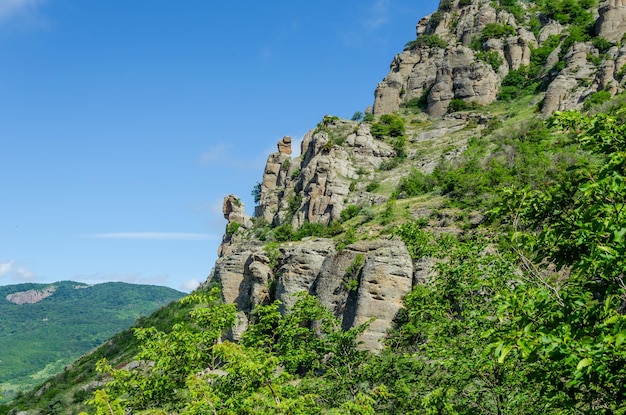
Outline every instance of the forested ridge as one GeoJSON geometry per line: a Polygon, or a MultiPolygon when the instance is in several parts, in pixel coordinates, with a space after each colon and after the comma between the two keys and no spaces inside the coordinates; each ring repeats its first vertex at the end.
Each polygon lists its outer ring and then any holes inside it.
{"type": "MultiPolygon", "coordinates": [[[[279,274],[277,264],[285,246],[316,238],[331,238],[339,252],[358,242],[377,238],[403,242],[416,268],[429,268],[432,272],[419,274],[387,332],[380,350],[367,351],[361,338],[372,321],[348,326],[309,292],[296,293],[294,304],[286,308],[276,297],[277,278],[268,282],[267,296],[249,312],[247,329],[241,331],[238,305],[224,302],[223,288],[213,279],[189,296],[142,320],[40,387],[41,393],[26,393],[0,412],[128,414],[626,414],[626,211],[626,96],[618,89],[591,93],[573,110],[541,114],[547,85],[565,66],[565,53],[579,43],[605,52],[623,43],[604,41],[592,32],[597,2],[585,0],[526,1],[502,0],[490,4],[538,32],[548,22],[557,22],[568,29],[532,49],[531,64],[508,72],[503,78],[498,99],[486,105],[455,97],[449,104],[444,122],[462,120],[462,127],[455,130],[423,114],[431,99],[426,95],[405,101],[391,114],[356,113],[351,121],[325,116],[312,135],[323,132],[325,141],[319,150],[321,154],[349,146],[346,137],[364,129],[394,152],[374,172],[361,171],[349,191],[363,191],[381,203],[346,205],[339,218],[326,224],[307,222],[296,228],[289,219],[277,225],[257,218],[249,226],[229,221],[224,241],[261,244],[269,268],[279,274]]],[[[337,277],[351,302],[361,283],[365,257],[357,255],[337,277]]],[[[483,60],[492,61],[498,57],[479,44],[508,34],[510,29],[501,24],[488,26],[475,38],[483,60]]],[[[442,1],[429,23],[449,22],[446,13],[484,1],[442,1]]],[[[427,33],[407,44],[407,50],[446,47],[434,33],[427,33]]],[[[291,220],[303,202],[301,193],[295,193],[283,206],[291,220]]],[[[259,202],[261,183],[252,192],[259,202]]],[[[609,55],[587,57],[610,61],[609,55]]],[[[294,179],[303,173],[298,169],[291,172],[294,179]]]]}

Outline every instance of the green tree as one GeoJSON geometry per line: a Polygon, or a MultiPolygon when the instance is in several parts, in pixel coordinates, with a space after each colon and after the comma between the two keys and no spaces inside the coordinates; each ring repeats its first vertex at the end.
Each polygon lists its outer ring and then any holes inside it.
{"type": "Polygon", "coordinates": [[[513,212],[517,228],[512,237],[512,243],[526,269],[527,281],[501,296],[498,317],[504,323],[497,335],[500,339],[496,353],[502,362],[511,355],[520,356],[527,362],[535,362],[534,379],[540,379],[547,403],[568,413],[625,413],[626,385],[626,316],[626,288],[624,281],[626,266],[626,214],[623,209],[626,198],[626,127],[623,109],[612,115],[600,114],[590,117],[574,112],[557,114],[552,124],[593,155],[591,162],[574,166],[566,179],[544,190],[511,190],[506,197],[516,201],[513,212]],[[546,263],[552,263],[563,272],[553,276],[544,269],[546,263]]]}

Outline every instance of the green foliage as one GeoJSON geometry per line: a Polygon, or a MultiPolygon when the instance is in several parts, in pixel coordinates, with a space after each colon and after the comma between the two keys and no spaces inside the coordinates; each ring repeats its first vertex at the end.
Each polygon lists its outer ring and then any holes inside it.
{"type": "Polygon", "coordinates": [[[170,334],[153,329],[139,329],[135,331],[141,342],[140,351],[136,357],[140,366],[133,369],[115,369],[105,361],[99,362],[99,369],[113,378],[105,388],[97,392],[92,402],[98,414],[148,413],[215,414],[320,414],[323,403],[320,394],[320,387],[330,399],[340,397],[339,403],[346,399],[344,383],[351,387],[353,382],[348,376],[360,368],[369,356],[367,352],[357,350],[357,337],[366,329],[366,324],[343,332],[338,320],[312,296],[301,293],[293,307],[284,314],[279,313],[280,303],[276,302],[255,309],[256,319],[244,334],[240,345],[220,340],[223,335],[235,322],[235,307],[219,302],[219,291],[213,290],[206,296],[194,295],[187,301],[196,305],[185,322],[176,325],[170,334]],[[306,375],[322,372],[321,382],[310,383],[306,375]],[[297,376],[305,376],[300,382],[294,382],[297,376]]]}
{"type": "Polygon", "coordinates": [[[472,0],[459,0],[458,6],[461,7],[463,7],[468,6],[472,4],[472,0]]]}
{"type": "Polygon", "coordinates": [[[358,280],[359,274],[365,262],[365,255],[358,253],[348,267],[345,270],[343,278],[343,283],[345,288],[350,291],[356,291],[358,288],[358,280]]]}
{"type": "Polygon", "coordinates": [[[63,371],[64,367],[88,351],[99,346],[116,333],[128,328],[139,318],[181,297],[183,293],[164,287],[118,283],[107,283],[90,286],[76,282],[64,281],[51,284],[20,284],[0,287],[0,345],[2,352],[0,363],[0,384],[9,383],[9,387],[3,385],[5,399],[12,399],[19,390],[24,391],[52,376],[63,371]],[[6,300],[7,295],[31,290],[42,291],[50,287],[55,287],[54,294],[35,304],[13,304],[6,300]]]}
{"type": "Polygon", "coordinates": [[[614,46],[614,44],[605,38],[601,37],[593,37],[592,42],[593,46],[597,48],[601,54],[607,53],[609,49],[614,46]]]}
{"type": "MultiPolygon", "coordinates": [[[[404,50],[412,50],[425,47],[434,48],[439,48],[444,49],[448,46],[448,42],[439,36],[435,34],[422,34],[414,40],[408,42],[405,46],[404,50]]],[[[437,12],[435,12],[434,17],[437,12]]],[[[432,17],[431,20],[432,23],[432,17]]]]}
{"type": "Polygon", "coordinates": [[[563,180],[544,190],[511,189],[506,195],[518,225],[510,241],[526,264],[554,263],[558,269],[571,269],[569,278],[560,280],[548,278],[531,265],[527,266],[532,284],[521,284],[502,298],[497,317],[505,324],[495,334],[501,339],[496,353],[501,361],[509,360],[509,356],[521,356],[525,362],[537,362],[533,377],[540,380],[546,399],[555,407],[567,411],[575,408],[580,413],[622,413],[626,380],[626,353],[622,345],[626,337],[626,327],[623,313],[626,295],[623,279],[626,266],[625,220],[623,206],[626,199],[626,156],[624,152],[626,131],[622,109],[614,115],[600,114],[590,117],[573,112],[558,114],[552,122],[555,127],[566,132],[581,146],[595,155],[596,162],[574,165],[563,180]]]}
{"type": "Polygon", "coordinates": [[[611,98],[611,93],[605,90],[601,90],[591,94],[585,100],[583,104],[583,109],[588,110],[594,106],[601,104],[607,101],[611,98]]]}
{"type": "Polygon", "coordinates": [[[363,118],[363,122],[371,122],[375,120],[375,116],[370,112],[369,112],[365,114],[363,118]]]}
{"type": "Polygon", "coordinates": [[[352,121],[359,121],[363,120],[364,114],[360,111],[356,111],[351,118],[352,121]]]}
{"type": "Polygon", "coordinates": [[[343,209],[342,213],[341,211],[340,219],[343,223],[344,222],[351,219],[355,217],[360,213],[362,209],[360,206],[354,205],[350,205],[343,209]]]}
{"type": "Polygon", "coordinates": [[[393,114],[383,114],[379,119],[379,123],[374,123],[371,127],[371,132],[374,137],[380,139],[386,136],[394,137],[398,137],[404,135],[406,131],[404,119],[397,115],[393,114]]]}
{"type": "Polygon", "coordinates": [[[500,67],[504,62],[504,58],[498,52],[494,51],[479,51],[476,55],[477,59],[484,62],[492,67],[496,71],[498,71],[500,67]]]}
{"type": "Polygon", "coordinates": [[[262,184],[259,182],[257,182],[254,186],[251,192],[251,194],[253,197],[255,204],[259,204],[261,197],[262,184]]]}
{"type": "Polygon", "coordinates": [[[531,50],[531,66],[534,70],[531,72],[537,73],[540,68],[544,66],[549,56],[560,43],[560,35],[551,35],[537,48],[531,50]]]}
{"type": "Polygon", "coordinates": [[[242,224],[238,222],[229,222],[226,228],[226,233],[228,236],[232,236],[233,235],[238,231],[242,224]]]}
{"type": "Polygon", "coordinates": [[[447,112],[452,113],[462,111],[472,110],[477,108],[480,106],[476,102],[472,102],[466,101],[462,99],[455,98],[450,101],[448,107],[447,112]]]}
{"type": "Polygon", "coordinates": [[[263,246],[263,250],[267,256],[269,260],[268,264],[271,269],[275,270],[278,264],[278,260],[280,256],[279,244],[276,242],[269,242],[263,246]]]}
{"type": "Polygon", "coordinates": [[[412,169],[409,174],[401,179],[397,189],[398,193],[400,193],[410,197],[416,196],[433,191],[435,184],[434,177],[427,175],[416,169],[412,169]]]}
{"type": "Polygon", "coordinates": [[[487,23],[481,33],[480,40],[484,42],[490,39],[497,39],[515,35],[515,28],[511,25],[495,23],[487,23]]]}
{"type": "Polygon", "coordinates": [[[374,192],[378,189],[380,188],[380,182],[376,181],[372,181],[366,186],[365,190],[368,192],[374,192]]]}
{"type": "Polygon", "coordinates": [[[598,3],[594,0],[543,0],[535,2],[540,6],[540,10],[548,17],[557,21],[562,24],[572,24],[578,26],[588,26],[592,21],[593,17],[589,9],[598,3]]]}
{"type": "Polygon", "coordinates": [[[540,84],[538,77],[537,68],[522,65],[519,69],[510,71],[503,79],[501,83],[501,89],[497,99],[506,101],[510,101],[518,98],[524,95],[534,93],[540,84]]]}

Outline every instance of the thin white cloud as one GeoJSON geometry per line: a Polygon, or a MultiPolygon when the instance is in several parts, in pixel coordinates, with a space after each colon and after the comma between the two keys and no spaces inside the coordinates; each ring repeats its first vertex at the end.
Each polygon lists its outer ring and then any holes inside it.
{"type": "Polygon", "coordinates": [[[190,292],[196,289],[201,283],[201,281],[197,279],[190,279],[192,280],[185,281],[178,289],[185,292],[190,292]]]}
{"type": "Polygon", "coordinates": [[[0,23],[16,18],[26,19],[26,20],[31,22],[40,19],[40,6],[48,0],[0,0],[0,23]]]}
{"type": "Polygon", "coordinates": [[[364,18],[363,23],[364,27],[370,30],[374,30],[385,24],[389,21],[389,0],[376,0],[368,9],[368,15],[364,18]]]}
{"type": "Polygon", "coordinates": [[[27,269],[17,264],[16,260],[8,260],[6,261],[0,262],[0,277],[10,282],[7,283],[32,282],[33,282],[35,278],[35,274],[27,269]]]}
{"type": "Polygon", "coordinates": [[[128,239],[151,240],[202,240],[217,239],[217,236],[209,234],[197,233],[166,232],[115,232],[113,233],[100,233],[87,235],[92,238],[105,239],[128,239]]]}
{"type": "Polygon", "coordinates": [[[5,261],[0,263],[0,277],[5,276],[3,275],[7,274],[12,271],[11,270],[15,261],[11,260],[9,261],[5,261]]]}
{"type": "Polygon", "coordinates": [[[220,143],[210,148],[202,154],[200,159],[202,163],[206,163],[223,162],[227,156],[230,146],[220,143]]]}

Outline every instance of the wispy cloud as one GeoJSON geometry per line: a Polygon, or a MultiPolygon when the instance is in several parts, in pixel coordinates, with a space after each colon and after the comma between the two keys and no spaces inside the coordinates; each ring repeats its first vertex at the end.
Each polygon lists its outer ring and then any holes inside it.
{"type": "Polygon", "coordinates": [[[368,14],[363,18],[362,23],[365,28],[369,30],[374,30],[387,23],[390,19],[389,14],[389,0],[375,0],[374,3],[367,8],[368,14]]]}
{"type": "Polygon", "coordinates": [[[197,279],[191,279],[189,280],[184,282],[178,289],[185,292],[190,292],[196,289],[201,283],[201,281],[197,279]]]}
{"type": "Polygon", "coordinates": [[[227,156],[229,151],[230,146],[229,146],[222,143],[215,145],[210,148],[202,154],[200,159],[202,163],[209,163],[220,162],[224,160],[227,156]]]}
{"type": "Polygon", "coordinates": [[[11,281],[8,283],[17,282],[33,281],[35,277],[34,273],[19,265],[17,263],[15,260],[9,260],[7,261],[0,262],[0,277],[11,281]]]}
{"type": "Polygon", "coordinates": [[[41,19],[40,7],[48,0],[0,0],[0,24],[13,19],[24,19],[30,23],[41,19]]]}
{"type": "Polygon", "coordinates": [[[112,233],[97,233],[88,235],[88,237],[102,239],[128,239],[151,240],[202,240],[217,239],[219,238],[215,235],[200,233],[165,232],[116,232],[112,233]]]}

